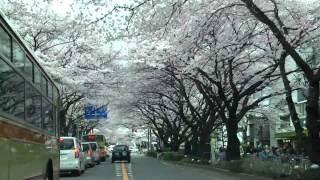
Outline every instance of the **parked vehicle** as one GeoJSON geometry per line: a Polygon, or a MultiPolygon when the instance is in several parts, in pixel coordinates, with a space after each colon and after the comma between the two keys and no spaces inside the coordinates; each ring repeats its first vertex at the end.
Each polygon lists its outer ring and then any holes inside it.
{"type": "Polygon", "coordinates": [[[128,162],[129,163],[131,162],[131,158],[130,151],[127,145],[117,145],[113,148],[112,157],[112,163],[113,163],[118,160],[124,160],[128,162]]]}
{"type": "Polygon", "coordinates": [[[60,172],[71,172],[78,176],[80,176],[85,170],[85,156],[83,152],[82,151],[82,147],[80,142],[77,138],[73,137],[60,137],[59,141],[60,143],[60,172]]]}
{"type": "Polygon", "coordinates": [[[89,142],[84,142],[80,143],[82,144],[82,149],[85,154],[86,163],[86,167],[94,167],[96,163],[95,160],[93,153],[93,151],[89,142]]]}
{"type": "Polygon", "coordinates": [[[99,149],[99,145],[95,142],[89,142],[90,145],[92,149],[93,155],[93,159],[96,164],[100,164],[101,161],[99,149]]]}
{"type": "Polygon", "coordinates": [[[109,156],[107,152],[107,146],[108,144],[104,135],[98,134],[88,134],[90,135],[86,135],[82,136],[82,141],[85,142],[96,142],[99,146],[99,150],[98,148],[100,159],[100,161],[105,161],[107,156],[109,156]]]}

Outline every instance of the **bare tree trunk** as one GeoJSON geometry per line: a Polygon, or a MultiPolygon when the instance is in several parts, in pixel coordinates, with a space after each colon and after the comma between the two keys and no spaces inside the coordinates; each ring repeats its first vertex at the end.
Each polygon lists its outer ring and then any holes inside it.
{"type": "Polygon", "coordinates": [[[211,147],[210,146],[210,133],[206,132],[203,132],[200,137],[200,140],[198,144],[198,156],[206,160],[209,160],[210,158],[211,147]]]}
{"type": "Polygon", "coordinates": [[[66,136],[67,134],[66,130],[65,132],[66,126],[66,110],[64,109],[63,108],[60,112],[60,132],[61,136],[66,136]]]}
{"type": "Polygon", "coordinates": [[[314,163],[320,164],[320,133],[319,106],[318,102],[319,98],[319,83],[320,82],[316,81],[315,82],[311,82],[309,85],[309,95],[307,103],[306,112],[307,110],[307,117],[306,122],[307,120],[308,136],[308,150],[311,161],[314,163]]]}
{"type": "Polygon", "coordinates": [[[227,160],[239,160],[240,158],[240,142],[237,136],[238,129],[238,125],[237,121],[235,121],[230,115],[229,120],[229,121],[226,125],[228,141],[227,139],[227,148],[226,152],[227,160]]]}
{"type": "Polygon", "coordinates": [[[300,121],[298,115],[296,111],[295,105],[292,98],[292,89],[290,85],[290,82],[286,74],[285,65],[285,60],[287,56],[286,54],[282,54],[280,58],[280,63],[279,65],[281,76],[284,86],[286,94],[286,100],[290,115],[292,123],[293,123],[295,129],[296,139],[297,144],[296,149],[298,154],[301,154],[304,146],[303,143],[304,138],[303,129],[301,126],[300,121]]]}

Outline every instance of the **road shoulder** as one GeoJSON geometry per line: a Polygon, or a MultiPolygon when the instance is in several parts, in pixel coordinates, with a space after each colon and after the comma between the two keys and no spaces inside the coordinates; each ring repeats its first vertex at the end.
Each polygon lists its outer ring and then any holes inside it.
{"type": "Polygon", "coordinates": [[[240,176],[244,179],[248,179],[263,180],[274,180],[274,178],[266,177],[250,174],[239,172],[233,172],[229,170],[221,168],[219,168],[209,165],[203,165],[187,163],[183,162],[168,161],[162,160],[158,160],[163,164],[169,166],[176,166],[193,168],[202,169],[202,170],[211,171],[218,173],[221,173],[227,175],[235,175],[240,176]]]}

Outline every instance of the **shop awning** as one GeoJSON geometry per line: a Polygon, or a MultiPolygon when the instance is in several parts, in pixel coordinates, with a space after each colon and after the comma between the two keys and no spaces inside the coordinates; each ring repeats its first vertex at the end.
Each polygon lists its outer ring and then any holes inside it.
{"type": "MultiPolygon", "coordinates": [[[[288,131],[286,132],[281,132],[275,133],[275,138],[278,139],[290,139],[295,138],[296,134],[295,131],[288,131]]],[[[304,132],[307,136],[307,129],[304,129],[304,132]]]]}

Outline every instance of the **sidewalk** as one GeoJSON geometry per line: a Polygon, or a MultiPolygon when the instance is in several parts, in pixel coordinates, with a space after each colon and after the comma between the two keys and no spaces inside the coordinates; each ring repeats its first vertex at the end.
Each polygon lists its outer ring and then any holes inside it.
{"type": "MultiPolygon", "coordinates": [[[[168,163],[177,165],[190,167],[195,168],[203,169],[205,170],[219,172],[228,175],[233,175],[237,174],[237,176],[241,176],[244,179],[264,180],[274,180],[274,178],[265,177],[256,175],[239,172],[233,172],[229,170],[221,168],[218,168],[211,165],[206,165],[194,164],[182,162],[169,161],[159,160],[163,163],[168,163]]],[[[282,178],[280,179],[282,180],[282,178]]],[[[283,180],[285,180],[284,178],[283,180]]]]}

